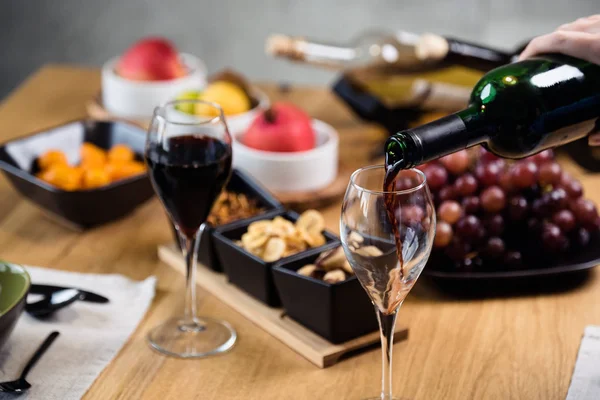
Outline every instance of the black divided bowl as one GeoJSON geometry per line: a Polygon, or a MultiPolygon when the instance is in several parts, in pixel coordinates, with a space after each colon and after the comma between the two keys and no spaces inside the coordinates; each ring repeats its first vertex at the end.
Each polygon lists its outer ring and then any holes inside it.
{"type": "Polygon", "coordinates": [[[296,271],[305,265],[314,263],[319,254],[314,252],[309,254],[301,254],[291,257],[276,264],[273,268],[274,282],[280,296],[283,307],[288,316],[333,343],[341,343],[374,331],[378,329],[378,324],[373,306],[368,296],[356,277],[352,277],[344,281],[331,284],[315,278],[300,275],[296,271]]]}
{"type": "MultiPolygon", "coordinates": [[[[267,305],[274,307],[280,306],[281,302],[273,281],[272,267],[277,262],[267,262],[248,252],[233,242],[240,239],[243,234],[247,232],[248,225],[253,222],[265,219],[272,219],[277,216],[281,216],[293,222],[300,216],[296,212],[274,211],[225,227],[216,228],[214,235],[215,245],[218,258],[230,282],[267,305]]],[[[323,246],[305,251],[297,254],[319,253],[333,244],[339,244],[338,238],[330,232],[324,231],[327,243],[323,246]]],[[[282,258],[281,262],[293,256],[282,258]]]]}
{"type": "MultiPolygon", "coordinates": [[[[250,199],[256,200],[258,206],[264,208],[266,212],[282,209],[282,205],[279,201],[257,182],[248,175],[234,168],[231,178],[226,187],[225,190],[235,193],[245,194],[250,199]]],[[[215,227],[207,222],[201,237],[198,252],[198,262],[211,269],[217,272],[222,272],[223,270],[216,253],[213,238],[215,227]]],[[[171,228],[177,245],[180,249],[180,243],[177,233],[173,224],[171,222],[171,228]]],[[[219,228],[225,228],[247,220],[243,219],[219,226],[219,228]]]]}
{"type": "Polygon", "coordinates": [[[115,220],[126,215],[151,197],[154,193],[147,175],[145,174],[122,180],[96,189],[76,191],[66,191],[47,184],[33,176],[37,171],[36,159],[47,150],[58,149],[66,153],[71,164],[78,163],[81,143],[90,142],[106,150],[116,144],[126,144],[135,152],[138,159],[142,161],[145,143],[146,133],[143,129],[126,123],[80,120],[49,129],[7,142],[0,147],[0,167],[5,173],[12,185],[24,196],[45,210],[81,228],[88,228],[115,220]]]}

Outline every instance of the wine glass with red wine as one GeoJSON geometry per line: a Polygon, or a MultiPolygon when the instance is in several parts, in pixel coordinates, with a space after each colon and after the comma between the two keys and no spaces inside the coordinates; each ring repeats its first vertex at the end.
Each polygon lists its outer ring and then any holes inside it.
{"type": "Polygon", "coordinates": [[[185,358],[200,358],[224,352],[230,349],[236,341],[236,333],[229,323],[211,318],[197,316],[196,308],[196,255],[205,222],[215,201],[230,178],[232,159],[231,137],[221,108],[218,104],[197,100],[175,100],[155,109],[147,137],[145,158],[149,168],[152,185],[176,228],[187,267],[186,282],[185,313],[182,317],[169,320],[150,331],[148,338],[152,347],[167,355],[185,358]],[[204,116],[192,116],[179,111],[188,109],[201,109],[204,116]]]}
{"type": "Polygon", "coordinates": [[[422,271],[430,255],[434,239],[436,219],[432,198],[423,173],[416,169],[398,171],[386,175],[386,168],[382,165],[362,168],[352,174],[342,206],[340,225],[341,239],[346,256],[358,279],[374,305],[380,327],[382,354],[382,388],[381,395],[372,399],[392,400],[392,354],[393,338],[397,314],[400,307],[422,271]]]}

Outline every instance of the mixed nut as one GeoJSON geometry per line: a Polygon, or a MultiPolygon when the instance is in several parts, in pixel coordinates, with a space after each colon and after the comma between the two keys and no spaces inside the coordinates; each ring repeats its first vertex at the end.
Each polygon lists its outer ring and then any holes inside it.
{"type": "Polygon", "coordinates": [[[311,277],[322,280],[329,283],[335,283],[343,281],[354,275],[353,271],[345,256],[343,248],[340,246],[331,249],[320,254],[313,264],[306,265],[297,270],[298,274],[311,277]]]}
{"type": "Polygon", "coordinates": [[[251,223],[248,227],[247,232],[242,235],[241,240],[236,242],[236,244],[267,262],[273,262],[285,257],[295,254],[308,249],[321,246],[326,243],[326,239],[322,232],[325,226],[324,218],[317,210],[307,210],[294,223],[280,216],[275,217],[273,220],[262,220],[251,223]]]}
{"type": "Polygon", "coordinates": [[[265,209],[258,206],[256,199],[251,199],[243,193],[235,193],[227,191],[223,191],[217,200],[207,220],[211,225],[216,226],[223,225],[234,221],[249,218],[259,214],[265,211],[265,209]]]}
{"type": "Polygon", "coordinates": [[[364,246],[364,239],[361,235],[354,231],[352,231],[348,237],[348,247],[352,252],[365,257],[378,257],[384,254],[378,247],[371,245],[364,246]]]}
{"type": "MultiPolygon", "coordinates": [[[[344,281],[354,275],[354,273],[346,257],[342,246],[331,249],[320,254],[313,264],[307,264],[296,271],[298,274],[322,280],[329,283],[335,283],[344,281]]],[[[364,257],[378,257],[384,254],[378,247],[371,245],[365,245],[363,236],[355,232],[351,232],[348,237],[348,247],[350,251],[364,257]]]]}

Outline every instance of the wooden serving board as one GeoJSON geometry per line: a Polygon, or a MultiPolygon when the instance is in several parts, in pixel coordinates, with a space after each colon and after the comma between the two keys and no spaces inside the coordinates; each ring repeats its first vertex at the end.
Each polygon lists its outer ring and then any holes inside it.
{"type": "Polygon", "coordinates": [[[116,121],[122,121],[130,123],[139,126],[144,129],[147,130],[150,124],[150,119],[146,120],[139,120],[119,117],[112,114],[107,110],[104,107],[102,103],[101,94],[98,94],[87,101],[86,106],[87,114],[92,118],[97,120],[116,121]]]}
{"type": "MultiPolygon", "coordinates": [[[[196,276],[197,284],[201,286],[215,296],[295,351],[320,368],[326,368],[337,363],[341,357],[349,353],[354,353],[379,343],[380,339],[378,331],[340,344],[333,344],[286,316],[283,309],[268,307],[228,282],[225,275],[213,271],[199,265],[196,276]]],[[[179,250],[173,245],[164,245],[158,247],[159,258],[179,272],[185,275],[185,262],[179,250]]],[[[394,341],[406,340],[408,336],[408,328],[396,325],[394,341]]]]}

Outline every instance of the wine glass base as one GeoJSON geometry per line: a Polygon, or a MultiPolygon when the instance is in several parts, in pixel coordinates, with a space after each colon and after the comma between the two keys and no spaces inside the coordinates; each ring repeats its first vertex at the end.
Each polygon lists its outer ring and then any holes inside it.
{"type": "Polygon", "coordinates": [[[188,323],[182,319],[176,318],[167,321],[151,330],[148,335],[148,341],[151,347],[159,352],[172,357],[185,358],[203,358],[223,353],[231,349],[236,341],[237,335],[235,331],[229,323],[211,318],[198,318],[198,324],[188,323]]]}
{"type": "Polygon", "coordinates": [[[402,397],[401,398],[397,397],[384,397],[379,396],[375,397],[371,397],[363,400],[409,400],[408,398],[402,397]]]}

